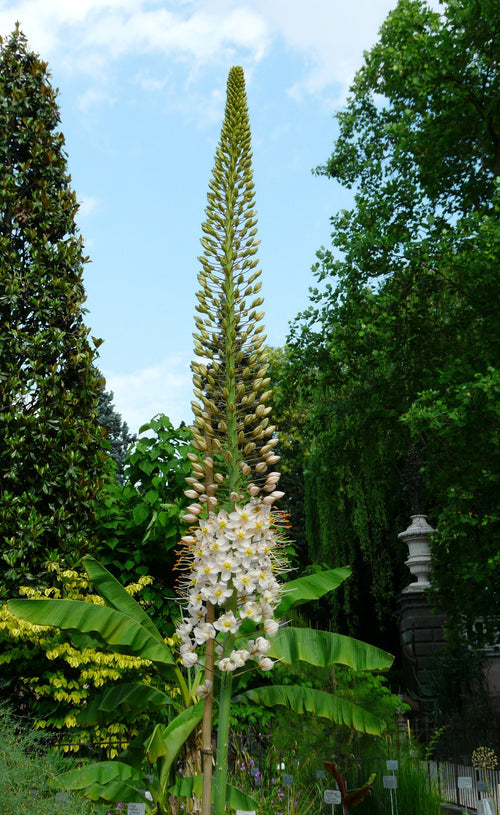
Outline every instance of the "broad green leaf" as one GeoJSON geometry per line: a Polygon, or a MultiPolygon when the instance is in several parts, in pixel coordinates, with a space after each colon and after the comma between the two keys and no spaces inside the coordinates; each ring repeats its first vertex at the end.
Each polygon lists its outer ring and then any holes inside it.
{"type": "Polygon", "coordinates": [[[339,663],[360,671],[389,669],[393,661],[393,657],[385,651],[350,637],[325,631],[303,628],[284,627],[279,629],[272,641],[269,657],[278,659],[287,664],[293,665],[300,661],[304,661],[317,666],[326,667],[339,663]]]}
{"type": "Polygon", "coordinates": [[[84,793],[86,797],[93,801],[103,801],[117,803],[123,802],[124,803],[148,803],[146,797],[141,794],[140,789],[143,789],[145,785],[144,780],[139,775],[133,785],[119,779],[111,780],[108,784],[102,785],[96,783],[90,784],[85,788],[84,793]]]}
{"type": "Polygon", "coordinates": [[[135,655],[164,665],[175,665],[174,659],[166,645],[160,642],[143,627],[127,615],[113,609],[82,601],[48,599],[50,600],[12,600],[7,604],[10,612],[24,620],[39,625],[47,625],[70,631],[74,630],[80,633],[95,633],[116,651],[135,655]]]}
{"type": "Polygon", "coordinates": [[[166,727],[162,724],[156,724],[151,735],[145,744],[145,753],[149,762],[153,764],[157,761],[157,759],[165,755],[169,752],[169,746],[164,737],[166,727]]]}
{"type": "Polygon", "coordinates": [[[284,589],[284,593],[280,603],[275,612],[275,617],[281,617],[291,608],[309,601],[318,599],[327,593],[337,588],[346,579],[350,576],[351,572],[348,567],[342,567],[311,575],[309,575],[286,583],[284,589]]]}
{"type": "Polygon", "coordinates": [[[385,722],[362,708],[349,701],[323,691],[299,686],[269,686],[250,690],[234,698],[236,702],[241,698],[269,707],[284,706],[299,714],[311,713],[329,720],[338,724],[343,724],[360,732],[376,735],[380,735],[386,727],[385,722]]]}
{"type": "Polygon", "coordinates": [[[149,508],[144,504],[139,504],[134,508],[133,513],[133,518],[136,525],[139,526],[148,518],[149,514],[149,508]]]}
{"type": "Polygon", "coordinates": [[[204,700],[200,699],[195,705],[184,710],[166,727],[163,734],[163,738],[168,748],[168,755],[162,763],[160,771],[160,784],[162,788],[167,784],[170,769],[179,751],[189,736],[202,719],[203,715],[204,700]]]}
{"type": "MultiPolygon", "coordinates": [[[[101,761],[74,769],[57,776],[57,783],[62,789],[73,790],[84,790],[92,785],[98,785],[103,788],[112,783],[117,782],[121,783],[126,782],[134,788],[136,784],[141,785],[144,783],[144,778],[137,770],[125,763],[118,761],[101,761]]],[[[106,800],[113,800],[113,798],[106,798],[106,800]]],[[[136,794],[138,790],[134,790],[136,794]]]]}
{"type": "Polygon", "coordinates": [[[123,683],[117,687],[113,687],[96,697],[92,698],[88,704],[79,712],[77,719],[80,724],[93,724],[104,721],[109,713],[121,715],[130,713],[135,714],[149,708],[157,709],[172,704],[171,696],[156,688],[140,683],[123,683]]]}
{"type": "Polygon", "coordinates": [[[163,639],[160,633],[145,611],[114,577],[110,572],[91,556],[86,556],[83,561],[87,573],[92,583],[109,605],[116,610],[125,613],[147,629],[151,635],[164,645],[163,639]]]}
{"type": "MultiPolygon", "coordinates": [[[[194,795],[201,797],[203,789],[203,775],[194,776],[178,779],[175,785],[169,789],[169,793],[177,796],[181,798],[190,798],[194,795]]],[[[230,785],[227,785],[227,800],[228,806],[232,809],[239,809],[243,811],[257,811],[259,806],[257,801],[243,792],[230,785]]],[[[214,789],[215,783],[212,786],[212,803],[214,796],[214,789]]]]}

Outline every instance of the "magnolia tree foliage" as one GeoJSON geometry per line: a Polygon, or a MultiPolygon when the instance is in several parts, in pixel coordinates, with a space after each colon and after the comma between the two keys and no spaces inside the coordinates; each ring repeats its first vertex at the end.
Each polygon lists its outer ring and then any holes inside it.
{"type": "Polygon", "coordinates": [[[24,581],[40,580],[48,557],[60,557],[69,563],[94,547],[94,510],[106,458],[95,410],[100,377],[94,365],[95,351],[83,321],[85,295],[82,280],[83,267],[86,260],[75,222],[78,205],[70,184],[56,98],[45,63],[28,49],[25,38],[18,29],[0,46],[0,530],[0,550],[4,588],[9,592],[24,581]]]}

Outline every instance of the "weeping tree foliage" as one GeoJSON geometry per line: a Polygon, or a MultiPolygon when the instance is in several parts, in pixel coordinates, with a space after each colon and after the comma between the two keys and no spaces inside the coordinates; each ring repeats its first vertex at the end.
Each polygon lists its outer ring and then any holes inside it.
{"type": "Polygon", "coordinates": [[[11,592],[22,582],[43,580],[45,561],[54,557],[70,563],[94,546],[94,508],[107,456],[102,445],[102,431],[96,419],[96,404],[100,379],[94,363],[96,351],[83,320],[85,295],[81,276],[86,259],[75,221],[78,205],[70,184],[57,101],[45,63],[28,49],[26,39],[18,29],[0,45],[0,549],[4,591],[11,592]]]}
{"type": "Polygon", "coordinates": [[[347,559],[357,576],[345,593],[340,618],[351,632],[377,637],[375,621],[389,628],[396,610],[395,598],[410,576],[403,566],[407,550],[396,539],[412,512],[426,512],[437,531],[433,544],[437,598],[458,633],[465,622],[472,638],[477,616],[491,622],[485,636],[494,637],[500,526],[496,499],[499,468],[498,423],[498,334],[497,325],[499,234],[497,179],[500,167],[499,93],[500,45],[497,4],[488,0],[443,3],[439,14],[420,0],[401,0],[380,29],[380,37],[357,74],[346,106],[337,115],[339,134],[329,160],[317,171],[354,191],[353,206],[332,217],[332,247],[319,252],[310,307],[296,325],[290,340],[292,358],[284,376],[289,396],[299,392],[308,407],[296,421],[304,439],[305,502],[311,558],[336,565],[347,559]]]}

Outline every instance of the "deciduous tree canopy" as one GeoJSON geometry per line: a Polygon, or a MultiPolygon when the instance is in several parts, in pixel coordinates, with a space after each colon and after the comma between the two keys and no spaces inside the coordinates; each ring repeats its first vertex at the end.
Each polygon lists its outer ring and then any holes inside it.
{"type": "MultiPolygon", "coordinates": [[[[354,190],[353,207],[332,217],[332,248],[319,253],[311,305],[292,330],[288,385],[306,401],[298,427],[304,438],[304,466],[309,547],[312,557],[336,565],[349,562],[358,577],[344,597],[343,616],[352,632],[371,630],[374,607],[380,622],[390,625],[397,593],[410,579],[403,565],[406,553],[396,539],[412,511],[427,512],[437,531],[433,545],[438,601],[447,609],[451,627],[458,631],[465,620],[471,636],[478,616],[486,619],[498,608],[499,530],[498,505],[499,355],[498,316],[500,228],[496,179],[500,172],[500,27],[497,4],[488,0],[446,1],[438,14],[420,0],[401,0],[382,26],[380,37],[355,78],[347,104],[337,116],[339,133],[331,158],[317,171],[354,190]]],[[[492,640],[498,624],[490,617],[485,634],[492,640]]]]}

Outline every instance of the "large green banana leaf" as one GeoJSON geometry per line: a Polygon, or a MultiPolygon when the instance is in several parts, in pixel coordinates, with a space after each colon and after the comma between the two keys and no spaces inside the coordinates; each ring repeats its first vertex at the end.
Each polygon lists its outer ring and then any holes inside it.
{"type": "Polygon", "coordinates": [[[376,735],[380,735],[386,727],[385,722],[371,713],[347,700],[326,692],[300,686],[283,686],[272,685],[249,690],[234,698],[235,703],[240,699],[246,699],[268,707],[284,706],[299,714],[311,713],[329,720],[337,724],[343,724],[360,732],[376,735]]]}
{"type": "MultiPolygon", "coordinates": [[[[203,779],[202,775],[195,776],[178,779],[175,785],[169,789],[170,793],[182,798],[190,798],[194,795],[202,797],[203,779]]],[[[227,802],[230,808],[245,811],[257,811],[259,807],[257,801],[245,793],[228,784],[227,787],[227,802]]],[[[212,785],[212,803],[214,796],[214,785],[212,785]]]]}
{"type": "Polygon", "coordinates": [[[321,667],[326,667],[336,664],[342,664],[350,667],[357,671],[380,670],[387,670],[393,662],[393,657],[385,651],[350,637],[326,631],[303,628],[284,627],[279,629],[272,641],[269,656],[291,665],[303,661],[321,667]]]}
{"type": "Polygon", "coordinates": [[[146,803],[147,799],[141,792],[145,785],[138,776],[133,785],[119,780],[118,778],[111,781],[107,784],[101,785],[97,783],[91,784],[85,788],[84,795],[93,801],[103,801],[117,803],[146,803]]]}
{"type": "Polygon", "coordinates": [[[99,723],[108,718],[110,714],[133,716],[148,709],[153,709],[157,710],[173,703],[172,697],[159,689],[158,689],[139,682],[135,683],[124,683],[106,690],[103,694],[92,698],[76,717],[79,724],[94,724],[99,723]]]}
{"type": "Polygon", "coordinates": [[[57,783],[60,788],[70,790],[84,790],[86,796],[94,800],[137,802],[146,800],[139,790],[145,788],[145,780],[142,773],[128,765],[118,761],[102,761],[74,769],[57,776],[57,783]]]}
{"type": "Polygon", "coordinates": [[[129,616],[148,630],[150,634],[163,644],[163,639],[157,628],[141,606],[124,588],[116,578],[92,556],[86,556],[83,561],[87,573],[93,585],[99,592],[109,606],[129,616]]]}
{"type": "Polygon", "coordinates": [[[285,615],[289,609],[298,605],[314,600],[318,599],[327,593],[337,588],[346,579],[350,576],[351,570],[347,567],[340,567],[300,578],[285,583],[283,596],[275,612],[275,617],[281,617],[285,615]]]}
{"type": "Polygon", "coordinates": [[[203,717],[204,700],[200,699],[194,706],[182,711],[163,731],[162,737],[168,748],[168,753],[162,761],[160,771],[160,785],[163,790],[167,783],[171,766],[182,746],[203,717]]]}
{"type": "Polygon", "coordinates": [[[165,665],[175,666],[175,662],[167,646],[150,633],[147,629],[127,615],[114,609],[83,601],[47,599],[49,600],[12,600],[8,602],[8,609],[12,614],[37,625],[47,625],[70,631],[96,634],[116,651],[135,655],[165,665]]]}

